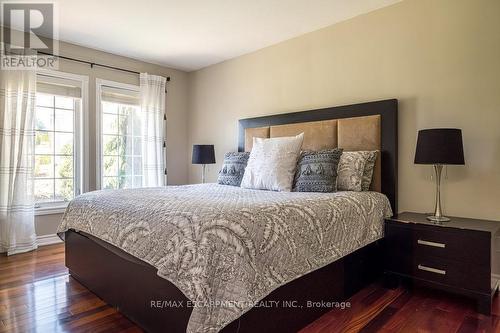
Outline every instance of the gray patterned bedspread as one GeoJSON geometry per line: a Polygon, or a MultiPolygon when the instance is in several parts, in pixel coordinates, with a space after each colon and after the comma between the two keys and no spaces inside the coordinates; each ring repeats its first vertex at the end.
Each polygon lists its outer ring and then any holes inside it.
{"type": "Polygon", "coordinates": [[[252,190],[214,184],[161,187],[157,188],[95,191],[81,195],[70,203],[58,229],[59,234],[71,229],[85,232],[114,245],[157,268],[159,275],[175,285],[195,304],[188,325],[188,332],[216,332],[240,316],[276,288],[334,261],[382,237],[384,217],[392,215],[388,199],[382,194],[375,192],[291,193],[252,190]]]}

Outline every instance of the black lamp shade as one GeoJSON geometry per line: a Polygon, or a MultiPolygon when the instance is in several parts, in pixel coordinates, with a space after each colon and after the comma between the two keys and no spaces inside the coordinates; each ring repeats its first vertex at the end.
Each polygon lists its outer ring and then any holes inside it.
{"type": "Polygon", "coordinates": [[[417,164],[440,164],[463,165],[465,164],[461,129],[445,128],[438,128],[434,129],[419,130],[414,163],[417,164]]]}
{"type": "Polygon", "coordinates": [[[215,158],[214,145],[193,145],[192,160],[192,164],[212,164],[216,163],[215,158]]]}

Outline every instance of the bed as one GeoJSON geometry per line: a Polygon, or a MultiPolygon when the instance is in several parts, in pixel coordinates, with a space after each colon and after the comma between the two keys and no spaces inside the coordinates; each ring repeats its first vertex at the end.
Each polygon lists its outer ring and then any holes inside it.
{"type": "Polygon", "coordinates": [[[338,146],[348,150],[381,150],[380,157],[377,161],[371,191],[364,192],[310,193],[283,193],[245,189],[215,184],[190,185],[174,187],[92,192],[80,196],[69,205],[59,229],[66,242],[66,263],[73,277],[148,331],[189,332],[291,332],[300,329],[333,307],[320,305],[327,301],[335,306],[380,275],[383,220],[396,208],[397,132],[397,100],[388,100],[340,107],[240,120],[239,150],[251,150],[251,138],[295,135],[303,131],[305,148],[318,149],[338,146]]]}

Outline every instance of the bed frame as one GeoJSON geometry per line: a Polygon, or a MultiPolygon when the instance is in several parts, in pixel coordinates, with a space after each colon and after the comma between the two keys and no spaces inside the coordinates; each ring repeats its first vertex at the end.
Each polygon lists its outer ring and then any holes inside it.
{"type": "MultiPolygon", "coordinates": [[[[120,249],[81,232],[70,230],[65,234],[66,264],[72,276],[90,290],[148,332],[185,332],[192,309],[186,306],[188,299],[170,282],[157,276],[155,268],[148,264],[131,256],[120,249]]],[[[383,245],[381,240],[368,245],[324,267],[295,280],[277,289],[262,300],[270,304],[281,304],[277,307],[255,307],[224,328],[221,332],[294,332],[306,326],[332,308],[318,306],[307,307],[308,302],[342,302],[380,276],[382,272],[382,259],[383,245]]],[[[397,100],[393,99],[373,102],[240,120],[239,151],[243,150],[245,142],[245,129],[266,126],[375,115],[381,115],[381,190],[390,200],[393,210],[396,211],[397,185],[397,100]]]]}

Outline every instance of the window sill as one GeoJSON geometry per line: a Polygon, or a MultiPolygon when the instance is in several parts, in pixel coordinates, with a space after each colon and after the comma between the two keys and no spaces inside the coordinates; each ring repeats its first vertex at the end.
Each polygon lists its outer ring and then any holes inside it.
{"type": "Polygon", "coordinates": [[[35,209],[35,216],[50,215],[56,214],[60,214],[64,213],[68,205],[68,203],[60,203],[62,204],[52,205],[43,206],[36,208],[35,209]]]}

